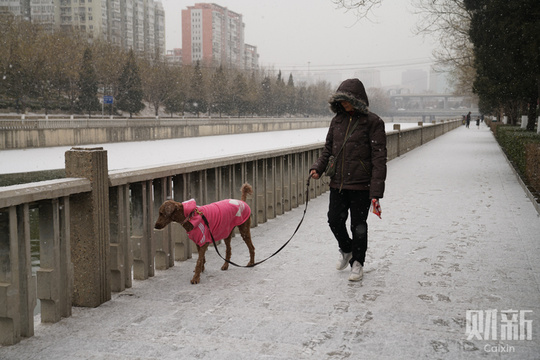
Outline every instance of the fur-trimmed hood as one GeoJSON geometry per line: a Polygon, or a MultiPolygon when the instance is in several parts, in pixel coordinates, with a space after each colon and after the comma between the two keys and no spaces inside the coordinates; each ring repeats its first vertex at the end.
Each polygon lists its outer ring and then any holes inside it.
{"type": "Polygon", "coordinates": [[[334,113],[339,113],[345,111],[339,102],[343,101],[347,101],[359,112],[363,114],[369,114],[369,108],[368,110],[369,102],[363,83],[358,79],[347,79],[341,83],[335,94],[332,95],[329,100],[330,108],[334,113]]]}

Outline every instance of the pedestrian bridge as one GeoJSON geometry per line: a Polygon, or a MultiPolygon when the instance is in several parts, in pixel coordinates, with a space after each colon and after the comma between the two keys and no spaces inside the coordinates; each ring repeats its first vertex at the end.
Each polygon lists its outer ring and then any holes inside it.
{"type": "MultiPolygon", "coordinates": [[[[348,273],[334,270],[337,247],[326,224],[327,197],[323,181],[311,182],[306,195],[305,179],[309,166],[319,153],[321,144],[281,152],[251,155],[233,159],[108,174],[90,165],[106,163],[100,150],[75,150],[65,157],[69,179],[0,190],[2,257],[1,300],[2,359],[74,359],[106,358],[129,359],[229,358],[242,359],[345,358],[365,355],[380,359],[407,358],[485,358],[486,353],[513,349],[518,359],[534,358],[540,351],[539,341],[528,330],[539,325],[540,222],[538,214],[486,126],[469,130],[452,123],[442,124],[438,135],[402,149],[405,134],[389,134],[389,144],[400,139],[399,151],[392,151],[382,219],[370,218],[370,244],[363,282],[348,283],[348,273]],[[156,209],[167,195],[179,200],[194,197],[208,203],[218,198],[235,197],[240,184],[246,180],[254,184],[257,193],[249,200],[254,212],[253,238],[259,260],[271,254],[288,239],[301,219],[308,195],[310,199],[305,220],[294,240],[277,256],[255,268],[220,271],[221,261],[211,249],[208,254],[206,270],[199,285],[189,285],[194,265],[190,246],[177,226],[156,234],[151,230],[156,209]],[[38,204],[42,264],[36,279],[29,271],[29,209],[38,204]],[[470,310],[479,312],[498,309],[494,333],[471,333],[472,319],[470,310]],[[43,309],[35,325],[32,310],[39,297],[43,309]],[[516,310],[516,318],[500,316],[516,310]]],[[[247,262],[247,251],[241,241],[233,241],[233,261],[247,262]]]]}

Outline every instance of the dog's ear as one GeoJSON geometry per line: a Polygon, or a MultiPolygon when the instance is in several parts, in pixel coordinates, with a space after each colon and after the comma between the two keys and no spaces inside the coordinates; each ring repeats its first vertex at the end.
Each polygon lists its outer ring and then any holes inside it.
{"type": "Polygon", "coordinates": [[[183,228],[188,232],[190,232],[194,228],[192,224],[188,221],[185,221],[186,217],[184,213],[183,204],[181,203],[176,203],[177,208],[174,215],[173,221],[177,222],[182,224],[183,228]]]}
{"type": "Polygon", "coordinates": [[[171,200],[170,203],[174,205],[174,206],[170,215],[172,220],[179,223],[182,223],[185,219],[184,211],[182,203],[176,202],[171,200]]]}
{"type": "Polygon", "coordinates": [[[160,215],[162,215],[166,217],[170,217],[176,210],[175,202],[171,200],[167,200],[160,206],[159,211],[160,215]]]}

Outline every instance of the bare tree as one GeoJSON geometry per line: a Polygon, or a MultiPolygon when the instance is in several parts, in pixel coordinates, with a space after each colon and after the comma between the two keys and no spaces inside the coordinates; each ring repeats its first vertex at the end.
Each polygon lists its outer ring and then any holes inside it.
{"type": "Polygon", "coordinates": [[[144,100],[153,105],[155,117],[159,116],[159,112],[160,108],[171,96],[175,96],[175,85],[172,66],[164,61],[160,60],[151,61],[143,60],[140,63],[141,76],[144,95],[144,100]]]}
{"type": "MultiPolygon", "coordinates": [[[[103,95],[113,96],[115,100],[116,98],[119,86],[119,79],[123,69],[123,66],[127,60],[128,52],[119,47],[107,42],[100,40],[95,40],[92,44],[92,49],[94,56],[94,61],[97,75],[103,95]]],[[[115,104],[110,104],[108,110],[112,116],[115,104]]]]}
{"type": "Polygon", "coordinates": [[[366,18],[373,9],[374,8],[379,6],[382,4],[382,0],[331,0],[334,4],[338,5],[338,8],[343,8],[349,11],[353,11],[359,19],[362,18],[366,18]]]}
{"type": "MultiPolygon", "coordinates": [[[[475,77],[473,49],[468,33],[471,19],[471,14],[466,11],[463,0],[415,0],[413,4],[415,14],[420,15],[421,19],[413,30],[418,35],[433,37],[440,46],[432,52],[436,62],[435,70],[443,72],[450,72],[455,91],[464,94],[472,94],[472,84],[475,77]]],[[[368,17],[374,8],[380,6],[383,0],[331,0],[335,4],[349,11],[354,11],[359,19],[368,17]]]]}
{"type": "Polygon", "coordinates": [[[420,15],[421,19],[416,25],[414,32],[418,35],[429,36],[435,39],[440,46],[433,51],[433,55],[436,60],[436,69],[443,71],[450,71],[454,85],[455,91],[461,93],[472,94],[472,86],[475,75],[474,64],[473,46],[469,38],[469,31],[471,18],[471,14],[465,9],[464,0],[415,0],[414,5],[414,13],[420,15]]]}
{"type": "Polygon", "coordinates": [[[367,88],[367,92],[370,104],[369,109],[380,116],[385,116],[391,109],[391,102],[390,98],[384,90],[380,88],[372,88],[367,88]]]}

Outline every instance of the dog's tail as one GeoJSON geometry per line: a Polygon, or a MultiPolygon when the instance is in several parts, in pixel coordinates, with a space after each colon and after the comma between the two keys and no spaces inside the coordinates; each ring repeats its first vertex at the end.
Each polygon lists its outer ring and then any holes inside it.
{"type": "Polygon", "coordinates": [[[249,193],[249,195],[253,194],[253,190],[250,184],[246,183],[244,183],[241,188],[241,200],[245,202],[249,193]]]}

